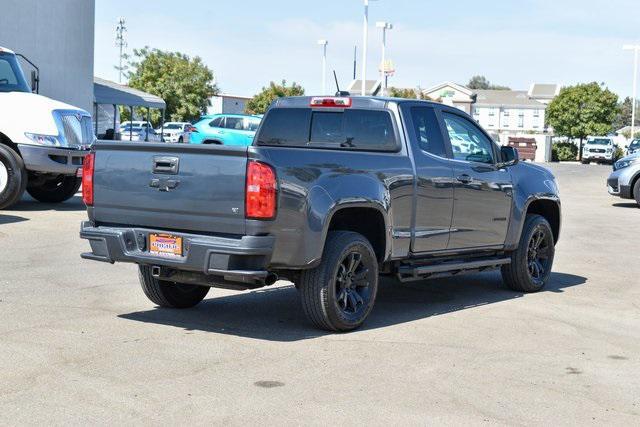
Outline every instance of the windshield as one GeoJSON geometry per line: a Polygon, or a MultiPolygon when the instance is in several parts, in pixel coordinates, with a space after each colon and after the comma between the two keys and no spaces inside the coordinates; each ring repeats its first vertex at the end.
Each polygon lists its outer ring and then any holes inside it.
{"type": "Polygon", "coordinates": [[[637,140],[633,140],[629,146],[629,148],[640,148],[640,140],[636,139],[637,140]]]}
{"type": "Polygon", "coordinates": [[[171,130],[182,129],[182,127],[183,125],[176,123],[168,123],[170,124],[165,124],[164,129],[167,130],[171,130]]]}
{"type": "Polygon", "coordinates": [[[130,130],[133,132],[140,132],[142,131],[142,127],[140,126],[135,126],[134,124],[133,128],[129,125],[127,125],[123,127],[123,129],[124,131],[129,132],[130,130]]]}
{"type": "Polygon", "coordinates": [[[20,66],[15,55],[7,53],[0,52],[0,92],[32,92],[25,80],[20,66]]]}
{"type": "Polygon", "coordinates": [[[611,140],[606,138],[595,138],[597,139],[588,140],[588,144],[599,145],[609,145],[611,144],[611,140]]]}

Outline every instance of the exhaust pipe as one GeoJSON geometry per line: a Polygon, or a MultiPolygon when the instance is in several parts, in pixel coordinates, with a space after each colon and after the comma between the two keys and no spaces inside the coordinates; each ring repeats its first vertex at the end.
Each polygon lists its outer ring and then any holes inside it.
{"type": "Polygon", "coordinates": [[[270,286],[274,284],[279,278],[277,274],[273,273],[269,273],[264,280],[265,286],[270,286]]]}

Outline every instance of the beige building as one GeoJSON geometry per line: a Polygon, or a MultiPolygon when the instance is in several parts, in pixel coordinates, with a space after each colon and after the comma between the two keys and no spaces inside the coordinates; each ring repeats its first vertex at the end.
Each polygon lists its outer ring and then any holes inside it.
{"type": "MultiPolygon", "coordinates": [[[[82,108],[92,114],[93,96],[94,48],[94,24],[95,0],[2,0],[0,8],[0,45],[28,57],[40,69],[40,94],[82,108]]],[[[22,61],[23,68],[27,77],[33,67],[22,61]]]]}
{"type": "Polygon", "coordinates": [[[546,108],[550,101],[559,93],[560,85],[554,84],[532,84],[528,91],[520,90],[473,90],[461,85],[450,82],[445,82],[422,91],[423,94],[434,100],[456,107],[473,116],[476,121],[490,133],[511,135],[527,133],[545,133],[545,114],[546,108]]]}

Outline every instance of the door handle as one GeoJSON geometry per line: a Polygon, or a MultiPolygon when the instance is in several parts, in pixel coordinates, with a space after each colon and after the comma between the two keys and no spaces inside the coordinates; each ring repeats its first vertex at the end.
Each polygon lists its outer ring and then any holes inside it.
{"type": "Polygon", "coordinates": [[[154,156],[152,169],[153,173],[162,174],[177,174],[179,167],[179,157],[163,156],[154,156]]]}
{"type": "Polygon", "coordinates": [[[462,174],[456,178],[459,182],[466,184],[470,183],[472,181],[472,177],[466,174],[462,174]]]}

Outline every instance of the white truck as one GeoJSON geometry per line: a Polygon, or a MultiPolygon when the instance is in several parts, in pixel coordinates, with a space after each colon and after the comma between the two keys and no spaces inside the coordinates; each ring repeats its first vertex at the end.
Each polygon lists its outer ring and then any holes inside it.
{"type": "Polygon", "coordinates": [[[83,160],[95,138],[90,114],[81,109],[37,94],[38,78],[37,72],[32,73],[31,86],[27,83],[16,55],[13,51],[0,46],[0,209],[6,209],[19,201],[25,190],[38,201],[52,203],[62,202],[74,196],[81,185],[80,172],[83,160]]]}

